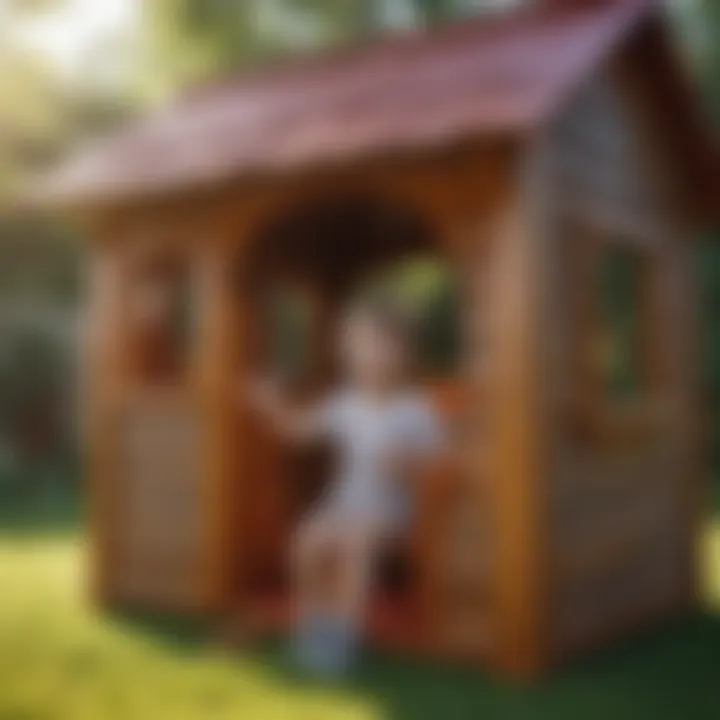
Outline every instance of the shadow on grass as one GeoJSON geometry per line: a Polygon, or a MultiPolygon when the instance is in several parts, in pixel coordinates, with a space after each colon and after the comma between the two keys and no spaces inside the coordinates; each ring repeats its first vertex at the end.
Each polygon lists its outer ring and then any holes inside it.
{"type": "Polygon", "coordinates": [[[376,699],[394,720],[421,720],[425,718],[484,718],[576,720],[608,719],[617,720],[720,718],[720,617],[700,616],[677,622],[652,635],[644,636],[571,669],[561,671],[552,679],[527,688],[492,679],[485,673],[471,669],[403,662],[375,656],[368,662],[351,685],[376,699]]]}
{"type": "MultiPolygon", "coordinates": [[[[383,710],[383,716],[393,720],[461,720],[481,717],[487,720],[687,720],[720,718],[720,617],[700,615],[676,621],[652,634],[646,634],[573,667],[562,670],[545,682],[523,686],[495,679],[479,669],[416,661],[369,652],[357,672],[341,684],[341,688],[371,701],[383,710]]],[[[159,616],[124,614],[121,621],[181,652],[192,653],[207,647],[207,625],[159,616]]],[[[288,664],[285,641],[276,639],[264,643],[241,656],[269,668],[289,688],[317,686],[315,682],[303,678],[288,664]]]]}
{"type": "Polygon", "coordinates": [[[199,649],[208,647],[211,643],[212,633],[212,623],[208,620],[167,613],[151,612],[132,609],[117,608],[109,613],[116,624],[134,633],[140,633],[151,638],[157,643],[178,652],[196,653],[199,649]]]}
{"type": "Polygon", "coordinates": [[[1,498],[0,503],[0,537],[22,539],[42,540],[55,537],[76,537],[83,526],[83,517],[82,504],[76,494],[63,494],[38,498],[1,498]]]}

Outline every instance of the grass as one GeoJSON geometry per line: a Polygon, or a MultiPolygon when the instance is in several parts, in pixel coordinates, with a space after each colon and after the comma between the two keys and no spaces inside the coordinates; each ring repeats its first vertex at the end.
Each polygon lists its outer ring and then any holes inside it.
{"type": "Polygon", "coordinates": [[[706,544],[709,607],[706,614],[680,621],[658,633],[646,636],[560,675],[546,684],[523,688],[496,681],[479,672],[376,655],[369,658],[357,675],[341,687],[328,687],[301,681],[286,670],[280,647],[268,646],[245,658],[225,654],[203,642],[189,626],[139,622],[95,613],[84,603],[83,542],[71,529],[73,519],[64,513],[43,515],[43,532],[33,532],[31,523],[0,518],[0,720],[106,720],[213,719],[270,720],[277,718],[318,720],[387,718],[401,720],[486,718],[490,720],[580,720],[707,719],[720,717],[720,523],[709,529],[706,544]]]}

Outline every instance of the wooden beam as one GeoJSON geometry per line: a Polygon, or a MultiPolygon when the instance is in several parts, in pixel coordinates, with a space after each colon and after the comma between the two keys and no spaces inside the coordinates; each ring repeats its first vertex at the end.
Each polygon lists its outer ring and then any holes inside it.
{"type": "Polygon", "coordinates": [[[211,218],[207,225],[210,237],[197,249],[196,268],[198,308],[195,347],[195,367],[203,434],[202,465],[203,488],[201,502],[202,552],[204,559],[204,573],[200,579],[202,604],[206,609],[223,609],[232,601],[240,570],[242,549],[238,540],[238,526],[245,479],[242,469],[246,447],[240,421],[240,385],[249,351],[249,307],[238,287],[241,255],[233,236],[237,229],[220,218],[211,218]]]}
{"type": "Polygon", "coordinates": [[[655,327],[656,356],[662,358],[662,363],[656,369],[657,380],[662,383],[672,411],[663,430],[674,455],[674,483],[677,490],[677,511],[679,518],[679,574],[677,586],[680,606],[685,608],[698,606],[700,596],[699,545],[706,512],[705,472],[702,461],[703,433],[702,412],[699,377],[701,369],[699,350],[699,314],[697,292],[699,285],[696,275],[694,250],[679,233],[676,239],[662,247],[658,257],[654,292],[659,301],[655,327]]]}
{"type": "Polygon", "coordinates": [[[112,600],[116,571],[118,517],[116,497],[118,468],[116,463],[117,409],[128,383],[131,345],[128,331],[127,304],[128,279],[120,239],[123,229],[119,224],[95,230],[104,239],[94,247],[89,264],[89,294],[83,330],[83,429],[86,452],[86,479],[88,487],[92,544],[91,567],[91,592],[96,602],[107,603],[112,600]]]}
{"type": "Polygon", "coordinates": [[[487,393],[489,424],[490,477],[493,545],[492,581],[494,642],[493,663],[498,670],[520,677],[537,675],[548,663],[549,648],[545,634],[549,621],[547,577],[547,530],[544,524],[547,513],[544,483],[546,479],[545,437],[546,417],[545,397],[547,376],[545,364],[548,340],[545,336],[546,267],[550,254],[546,240],[548,221],[548,146],[539,141],[521,165],[519,194],[498,220],[488,251],[491,276],[486,312],[488,320],[487,359],[490,376],[487,393]]]}

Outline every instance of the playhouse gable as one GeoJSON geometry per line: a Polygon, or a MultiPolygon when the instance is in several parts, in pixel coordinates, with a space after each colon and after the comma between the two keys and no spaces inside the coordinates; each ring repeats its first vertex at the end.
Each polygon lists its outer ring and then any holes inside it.
{"type": "Polygon", "coordinates": [[[555,192],[561,198],[566,223],[574,224],[580,219],[599,233],[630,238],[635,244],[651,246],[667,237],[667,228],[679,220],[682,202],[689,199],[685,187],[677,181],[681,170],[671,149],[662,139],[659,128],[653,117],[653,110],[637,86],[632,86],[620,71],[622,64],[618,62],[615,67],[605,69],[584,83],[552,124],[548,140],[552,157],[552,179],[555,192]]]}
{"type": "Polygon", "coordinates": [[[73,160],[44,183],[38,194],[47,200],[85,207],[109,202],[122,203],[222,184],[358,164],[378,158],[406,159],[443,151],[473,142],[526,137],[560,112],[573,92],[611,58],[632,44],[643,74],[655,89],[658,111],[667,114],[673,125],[669,137],[683,136],[677,154],[688,175],[707,187],[711,153],[695,112],[693,99],[669,50],[659,4],[653,0],[606,0],[595,3],[542,3],[492,19],[482,18],[428,34],[413,34],[327,57],[321,57],[203,89],[113,136],[73,160]]]}

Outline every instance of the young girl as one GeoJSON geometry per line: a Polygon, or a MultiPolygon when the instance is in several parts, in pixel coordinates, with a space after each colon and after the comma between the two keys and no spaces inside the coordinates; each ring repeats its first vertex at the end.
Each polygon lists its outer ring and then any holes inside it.
{"type": "Polygon", "coordinates": [[[342,324],[339,342],[343,382],[316,406],[297,410],[289,405],[271,383],[260,383],[254,394],[254,405],[284,437],[301,443],[327,439],[337,451],[337,467],[327,493],[299,525],[294,542],[294,574],[298,621],[295,645],[299,661],[311,670],[327,673],[343,671],[351,661],[360,634],[367,595],[372,583],[373,563],[383,542],[405,531],[412,514],[412,484],[417,464],[440,448],[441,436],[438,420],[423,394],[412,387],[410,373],[413,363],[413,334],[408,320],[393,305],[366,302],[350,309],[342,324]],[[318,601],[314,579],[318,568],[331,555],[335,561],[337,589],[329,606],[318,601]]]}

